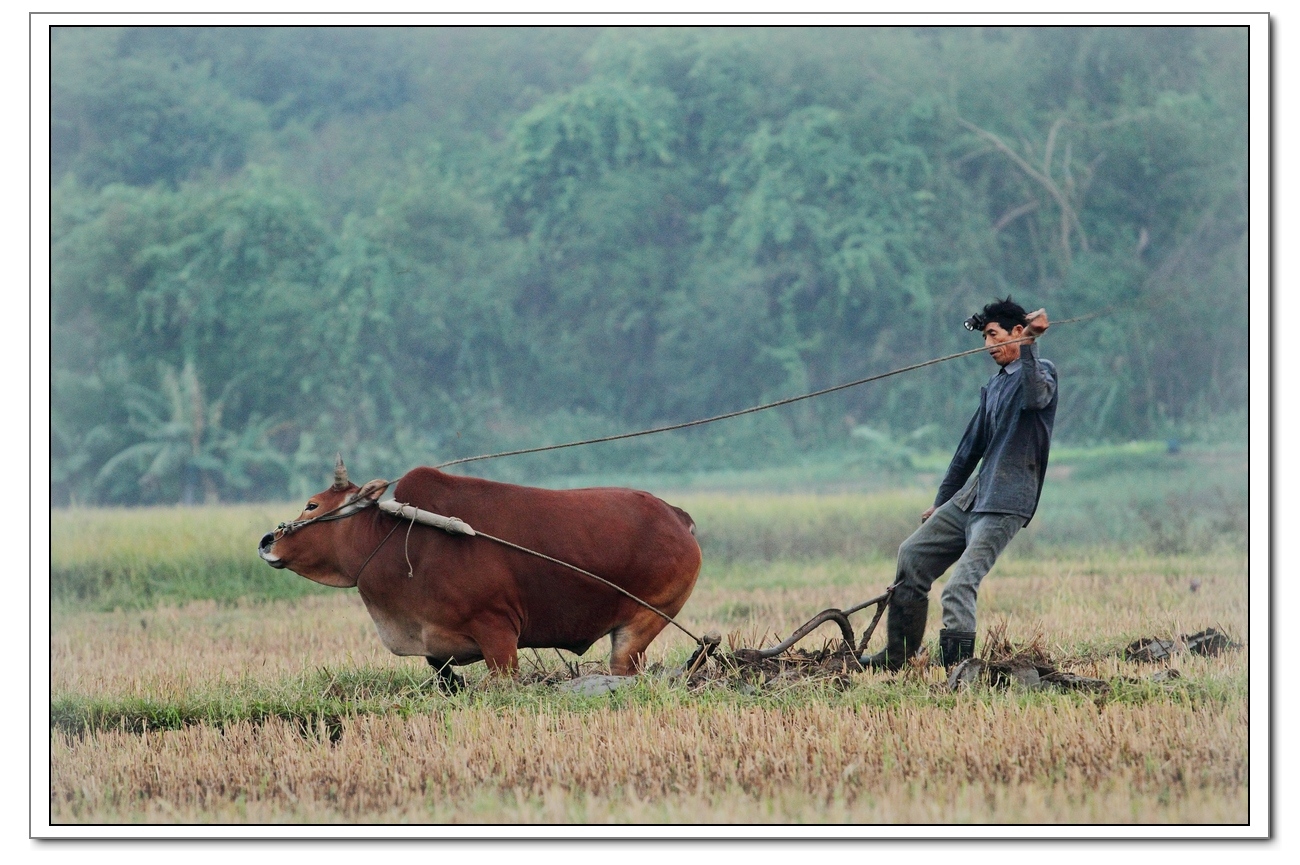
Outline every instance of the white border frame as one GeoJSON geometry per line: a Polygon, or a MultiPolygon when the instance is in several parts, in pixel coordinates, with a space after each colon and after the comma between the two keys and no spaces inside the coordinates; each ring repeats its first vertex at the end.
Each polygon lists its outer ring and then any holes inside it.
{"type": "Polygon", "coordinates": [[[597,24],[782,25],[1042,25],[1063,26],[1106,23],[1140,26],[1244,25],[1250,27],[1250,363],[1249,622],[1253,651],[1249,669],[1250,821],[1247,826],[1007,826],[758,826],[318,826],[65,826],[49,822],[49,462],[49,200],[48,27],[67,24],[306,25],[428,25],[447,22],[429,14],[178,14],[164,11],[130,16],[113,13],[32,13],[29,20],[31,53],[31,200],[30,204],[31,388],[30,779],[30,834],[38,838],[160,839],[233,838],[256,839],[390,838],[496,839],[761,838],[1093,839],[1099,836],[1117,839],[1268,838],[1273,801],[1271,653],[1270,608],[1270,312],[1270,37],[1268,16],[1263,13],[1199,14],[1009,14],[845,14],[813,15],[709,13],[667,19],[661,14],[586,13],[561,17],[544,13],[456,15],[454,24],[571,25],[597,24]]]}

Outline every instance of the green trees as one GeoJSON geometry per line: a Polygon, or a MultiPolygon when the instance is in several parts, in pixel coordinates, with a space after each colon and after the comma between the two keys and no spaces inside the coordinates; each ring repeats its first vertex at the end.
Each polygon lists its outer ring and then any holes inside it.
{"type": "Polygon", "coordinates": [[[128,428],[140,439],[106,460],[95,476],[95,487],[129,489],[132,481],[146,499],[157,497],[186,504],[195,504],[200,494],[205,502],[217,501],[222,490],[237,493],[248,490],[259,470],[283,468],[284,457],[267,444],[268,423],[252,415],[241,432],[223,428],[224,403],[231,390],[229,383],[218,400],[207,400],[193,365],[188,363],[179,372],[163,363],[160,367],[160,390],[152,391],[136,386],[128,386],[125,403],[129,416],[128,428]]]}
{"type": "MultiPolygon", "coordinates": [[[[1003,293],[1061,316],[1111,309],[1114,314],[1053,335],[1048,353],[1063,370],[1061,437],[1100,440],[1190,431],[1245,407],[1245,33],[1221,28],[494,29],[129,28],[55,31],[52,106],[53,481],[56,500],[141,501],[302,494],[318,487],[337,448],[360,470],[393,476],[418,463],[722,412],[972,346],[960,323],[977,305],[1003,293]]],[[[806,447],[862,447],[854,428],[894,443],[929,423],[958,434],[985,370],[973,361],[948,365],[696,435],[556,456],[547,471],[638,463],[657,467],[787,460],[806,447]]]]}
{"type": "Polygon", "coordinates": [[[234,408],[241,413],[272,411],[282,393],[310,386],[311,374],[302,366],[323,344],[332,299],[337,306],[339,287],[326,279],[334,241],[302,195],[277,183],[273,177],[254,170],[237,183],[215,187],[189,185],[174,192],[162,187],[110,186],[93,195],[65,187],[57,191],[53,256],[53,325],[60,358],[68,369],[88,369],[101,359],[121,355],[133,372],[152,370],[157,361],[196,364],[204,381],[241,382],[234,408]]]}
{"type": "Polygon", "coordinates": [[[225,174],[243,165],[253,137],[265,121],[261,105],[237,98],[211,78],[210,68],[154,56],[115,56],[98,32],[73,30],[56,35],[54,49],[60,56],[53,68],[51,169],[55,179],[71,171],[84,185],[97,188],[117,181],[139,186],[160,182],[171,186],[205,170],[225,174]]]}

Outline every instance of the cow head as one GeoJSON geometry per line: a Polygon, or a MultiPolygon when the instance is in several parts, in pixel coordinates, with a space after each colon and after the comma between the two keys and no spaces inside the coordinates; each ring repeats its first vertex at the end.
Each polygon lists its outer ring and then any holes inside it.
{"type": "Polygon", "coordinates": [[[285,568],[321,584],[337,587],[356,586],[357,576],[350,575],[339,560],[339,553],[343,548],[347,519],[350,514],[374,504],[390,484],[377,478],[360,487],[350,482],[340,454],[336,458],[334,481],[330,488],[309,498],[302,512],[291,523],[284,523],[262,537],[258,547],[259,556],[274,568],[285,568]],[[320,518],[324,518],[319,525],[313,525],[320,518]]]}

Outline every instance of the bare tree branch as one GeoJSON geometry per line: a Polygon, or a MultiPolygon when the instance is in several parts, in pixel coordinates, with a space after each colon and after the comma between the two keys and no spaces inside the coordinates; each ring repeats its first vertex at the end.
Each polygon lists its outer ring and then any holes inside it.
{"type": "Polygon", "coordinates": [[[993,231],[996,235],[1007,225],[1021,216],[1038,209],[1040,203],[1036,200],[1030,200],[1007,211],[997,220],[993,227],[993,231]]]}
{"type": "Polygon", "coordinates": [[[992,143],[994,147],[1006,155],[1023,171],[1047,190],[1061,208],[1063,221],[1062,232],[1064,251],[1067,261],[1071,258],[1068,239],[1071,224],[1079,235],[1082,248],[1087,251],[1088,245],[1086,235],[1076,212],[1070,203],[1067,196],[1051,178],[1038,170],[995,134],[979,127],[962,118],[957,118],[958,123],[992,143]]]}

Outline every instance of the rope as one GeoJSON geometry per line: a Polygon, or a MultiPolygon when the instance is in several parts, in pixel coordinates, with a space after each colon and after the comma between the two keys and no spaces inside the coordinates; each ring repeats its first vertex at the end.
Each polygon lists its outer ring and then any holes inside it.
{"type": "Polygon", "coordinates": [[[397,522],[383,539],[374,549],[366,559],[357,573],[358,581],[366,567],[400,525],[401,523],[397,522]]]}
{"type": "MultiPolygon", "coordinates": [[[[572,564],[476,529],[468,531],[450,526],[457,522],[469,530],[468,525],[459,520],[452,520],[409,506],[386,502],[382,510],[398,520],[362,566],[362,571],[403,520],[407,520],[407,544],[412,529],[417,522],[454,534],[483,538],[498,544],[580,573],[605,585],[654,613],[692,639],[699,647],[689,666],[692,674],[702,654],[706,654],[719,644],[720,638],[715,632],[702,638],[694,634],[668,614],[605,578],[572,564]],[[427,517],[433,517],[443,522],[428,522],[427,517]]],[[[848,616],[873,604],[877,605],[877,610],[861,641],[858,652],[864,651],[896,586],[890,586],[884,593],[845,610],[832,609],[821,612],[778,646],[765,650],[745,650],[760,658],[774,657],[789,648],[825,621],[834,620],[839,624],[844,634],[846,644],[852,649],[854,641],[848,616]]],[[[407,546],[408,579],[414,576],[407,546]]]]}
{"type": "MultiPolygon", "coordinates": [[[[408,522],[404,550],[405,559],[408,566],[407,578],[411,580],[414,576],[409,550],[410,533],[420,516],[435,517],[443,521],[432,525],[450,533],[482,537],[502,545],[576,571],[609,587],[655,613],[687,635],[698,644],[705,645],[702,640],[667,614],[610,581],[574,565],[494,536],[471,529],[460,520],[442,518],[424,511],[395,502],[385,502],[379,504],[379,509],[399,519],[367,557],[358,572],[358,577],[399,526],[404,518],[408,522]]],[[[355,504],[352,499],[314,520],[301,521],[293,530],[314,522],[342,519],[360,512],[365,506],[344,514],[337,514],[348,505],[355,504]]]]}
{"type": "Polygon", "coordinates": [[[704,641],[680,624],[669,615],[608,580],[574,565],[483,532],[476,529],[475,537],[482,537],[499,544],[573,570],[602,583],[656,614],[683,632],[698,644],[703,645],[704,641]]]}
{"type": "Polygon", "coordinates": [[[306,526],[318,523],[322,523],[344,519],[354,515],[369,505],[359,503],[355,497],[350,497],[338,506],[317,516],[306,519],[279,523],[275,529],[285,535],[291,534],[306,526]]]}
{"type": "MultiPolygon", "coordinates": [[[[865,378],[800,395],[706,418],[633,432],[571,442],[461,458],[433,466],[438,469],[481,460],[547,451],[630,438],[702,425],[786,405],[835,392],[962,357],[989,351],[988,347],[984,346],[917,363],[865,378]]],[[[439,524],[444,531],[480,536],[501,545],[573,570],[607,586],[653,612],[684,633],[704,649],[706,642],[659,609],[606,579],[569,563],[480,531],[466,532],[439,524]]],[[[864,647],[881,616],[893,586],[883,595],[860,604],[847,611],[826,610],[806,626],[822,622],[821,616],[834,612],[843,627],[848,627],[846,616],[874,603],[879,606],[863,640],[864,647]]],[[[336,508],[314,519],[281,524],[278,528],[287,534],[311,522],[322,522],[345,518],[357,512],[339,513],[355,501],[349,500],[336,508]]],[[[389,508],[386,501],[379,507],[394,516],[409,520],[405,550],[409,578],[414,576],[409,554],[409,534],[421,512],[416,509],[409,515],[401,512],[401,507],[389,508]]],[[[362,565],[362,571],[401,523],[397,522],[362,565]]],[[[1051,324],[1059,325],[1087,320],[1098,316],[1100,312],[1066,319],[1051,324]]],[[[1022,336],[1002,344],[1029,342],[1044,334],[1022,336]]],[[[801,630],[786,643],[792,643],[805,631],[801,630]]]]}
{"type": "MultiPolygon", "coordinates": [[[[989,351],[989,347],[979,347],[895,369],[887,372],[792,397],[710,417],[637,431],[559,444],[548,445],[460,458],[436,465],[435,469],[489,459],[548,451],[625,439],[698,426],[770,409],[821,396],[955,359],[989,351]]],[[[1102,313],[1098,312],[1052,322],[1052,327],[1091,319],[1102,313]]],[[[1002,344],[1021,343],[1036,339],[1044,334],[1019,337],[1002,344]]]]}
{"type": "Polygon", "coordinates": [[[408,566],[408,579],[414,579],[413,566],[410,559],[409,550],[409,540],[411,532],[416,522],[413,519],[408,526],[405,542],[405,559],[408,566]]]}
{"type": "MultiPolygon", "coordinates": [[[[386,500],[378,503],[378,509],[398,519],[394,529],[404,520],[408,521],[405,557],[408,567],[408,578],[413,578],[413,567],[410,559],[409,548],[410,533],[416,523],[440,529],[450,534],[484,538],[502,545],[578,572],[609,587],[655,613],[703,646],[701,639],[675,621],[672,617],[607,579],[569,563],[475,529],[460,519],[436,514],[396,500],[386,500]]],[[[393,530],[379,544],[387,541],[393,530]]],[[[375,555],[373,551],[367,562],[375,555]]]]}

